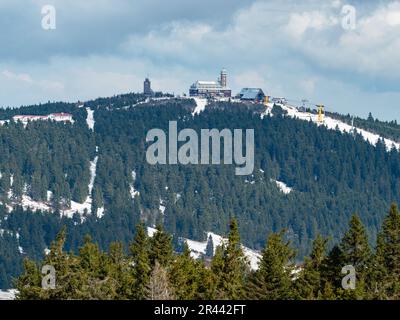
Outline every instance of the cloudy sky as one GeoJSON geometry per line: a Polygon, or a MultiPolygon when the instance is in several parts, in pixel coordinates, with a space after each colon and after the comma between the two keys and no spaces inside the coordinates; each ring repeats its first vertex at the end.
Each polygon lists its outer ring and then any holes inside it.
{"type": "Polygon", "coordinates": [[[250,0],[148,0],[144,1],[124,0],[0,0],[0,106],[17,106],[55,100],[76,101],[127,92],[142,90],[143,78],[148,75],[152,79],[153,89],[181,94],[188,91],[190,84],[199,79],[215,80],[222,66],[228,70],[228,83],[235,93],[242,87],[261,87],[271,96],[283,96],[295,100],[307,99],[315,103],[323,103],[331,110],[365,116],[370,112],[382,119],[400,121],[400,1],[337,0],[309,1],[288,0],[284,1],[250,0]],[[42,28],[43,5],[52,5],[56,10],[56,30],[46,30],[42,28]],[[354,6],[356,18],[354,28],[348,28],[351,15],[344,5],[354,6]]]}

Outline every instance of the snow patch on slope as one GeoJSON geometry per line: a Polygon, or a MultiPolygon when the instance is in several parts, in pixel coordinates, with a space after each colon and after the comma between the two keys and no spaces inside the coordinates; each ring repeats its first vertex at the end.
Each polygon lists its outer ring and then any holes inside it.
{"type": "Polygon", "coordinates": [[[166,208],[165,203],[160,197],[159,207],[159,211],[160,211],[162,215],[164,215],[166,208]]]}
{"type": "Polygon", "coordinates": [[[266,106],[265,111],[261,113],[260,117],[261,117],[262,120],[265,116],[271,115],[271,116],[273,115],[272,112],[274,104],[272,103],[268,103],[266,106]]]}
{"type": "Polygon", "coordinates": [[[293,188],[289,187],[283,182],[271,179],[271,181],[275,182],[278,188],[282,193],[286,194],[290,194],[293,190],[293,188]]]}
{"type": "MultiPolygon", "coordinates": [[[[206,254],[206,250],[209,237],[211,237],[213,242],[213,253],[215,254],[216,249],[223,244],[227,245],[228,239],[221,237],[221,236],[211,232],[207,232],[207,241],[201,242],[188,239],[184,238],[191,252],[191,256],[195,259],[199,259],[206,254]]],[[[257,252],[242,245],[242,249],[250,264],[251,270],[256,270],[258,269],[261,257],[261,254],[257,252]]],[[[151,227],[147,227],[147,233],[149,237],[153,237],[157,230],[151,227]]]]}
{"type": "Polygon", "coordinates": [[[87,114],[86,122],[88,126],[88,128],[93,131],[94,131],[94,122],[95,124],[94,117],[94,110],[89,109],[91,108],[86,108],[87,114]]]}
{"type": "Polygon", "coordinates": [[[16,293],[17,295],[17,290],[13,289],[6,291],[4,291],[0,290],[0,300],[14,300],[15,298],[16,293]]]}
{"type": "Polygon", "coordinates": [[[207,104],[207,99],[195,97],[193,99],[195,100],[196,104],[196,106],[193,112],[192,111],[192,116],[199,114],[203,111],[204,111],[207,104]]]}
{"type": "Polygon", "coordinates": [[[132,199],[134,199],[136,195],[137,196],[140,195],[140,192],[135,189],[134,184],[134,183],[136,180],[136,173],[134,170],[131,172],[132,180],[133,178],[133,183],[131,184],[130,185],[130,194],[132,199]]]}
{"type": "MultiPolygon", "coordinates": [[[[228,244],[228,239],[221,237],[221,236],[211,232],[207,232],[207,241],[203,242],[200,242],[188,239],[184,239],[188,246],[191,251],[191,256],[196,259],[198,259],[202,256],[206,254],[206,249],[209,237],[211,237],[213,242],[213,253],[215,254],[216,249],[223,244],[228,244]]],[[[260,262],[261,255],[257,252],[242,245],[242,249],[245,256],[248,260],[250,264],[251,270],[257,270],[260,262]]]]}
{"type": "Polygon", "coordinates": [[[400,144],[392,140],[384,138],[378,135],[362,129],[354,127],[339,120],[337,120],[327,116],[324,117],[324,123],[318,123],[318,115],[308,112],[303,112],[299,111],[296,107],[286,104],[278,104],[281,108],[287,112],[288,116],[302,120],[311,121],[316,123],[319,125],[323,125],[332,130],[336,130],[337,128],[343,133],[352,133],[352,132],[360,134],[364,139],[366,141],[375,146],[379,140],[383,139],[386,145],[388,151],[390,151],[394,145],[396,149],[400,150],[400,144]]]}
{"type": "Polygon", "coordinates": [[[33,211],[40,211],[38,210],[45,211],[52,211],[52,210],[51,206],[47,203],[46,202],[36,201],[27,195],[24,195],[22,196],[21,205],[25,211],[29,209],[33,211]]]}
{"type": "Polygon", "coordinates": [[[151,227],[147,227],[147,233],[149,237],[153,237],[154,235],[157,231],[157,229],[151,227]]]}
{"type": "Polygon", "coordinates": [[[88,187],[89,191],[88,195],[84,203],[79,203],[72,201],[71,200],[71,205],[70,209],[62,210],[61,214],[67,217],[72,218],[74,213],[77,212],[82,215],[85,211],[85,210],[89,213],[90,213],[92,204],[92,198],[91,196],[93,188],[96,175],[96,170],[98,158],[98,156],[96,156],[93,161],[90,162],[90,179],[88,187]]]}

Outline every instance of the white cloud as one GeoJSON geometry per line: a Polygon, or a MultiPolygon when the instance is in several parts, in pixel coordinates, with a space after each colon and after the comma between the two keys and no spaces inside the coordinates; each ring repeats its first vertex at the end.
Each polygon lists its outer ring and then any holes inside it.
{"type": "MultiPolygon", "coordinates": [[[[182,11],[176,16],[167,4],[160,4],[158,10],[168,10],[168,15],[160,19],[144,19],[144,10],[140,5],[129,11],[128,1],[123,1],[124,6],[112,9],[111,17],[121,17],[121,26],[114,24],[107,14],[108,0],[100,3],[100,18],[91,15],[85,29],[89,34],[98,33],[100,38],[117,40],[100,43],[90,40],[90,45],[85,41],[71,42],[69,37],[46,43],[62,50],[64,45],[77,47],[76,55],[53,54],[51,62],[33,64],[1,63],[0,70],[9,71],[0,75],[0,85],[12,92],[22,84],[29,89],[21,95],[0,94],[0,104],[14,100],[14,106],[20,102],[52,99],[73,101],[130,91],[141,91],[143,78],[150,75],[154,89],[178,93],[186,92],[190,84],[197,79],[215,79],[221,67],[228,68],[228,81],[235,94],[241,87],[250,86],[261,87],[269,93],[284,96],[302,98],[308,95],[320,101],[329,101],[353,108],[349,99],[340,99],[331,87],[340,87],[340,93],[346,97],[346,90],[357,91],[364,101],[373,96],[378,97],[386,91],[396,92],[396,86],[400,78],[400,1],[392,1],[384,5],[379,3],[362,14],[357,5],[357,28],[353,31],[346,31],[341,26],[341,7],[345,2],[335,0],[323,4],[319,1],[309,0],[299,4],[293,0],[279,1],[256,1],[249,5],[245,4],[232,15],[233,9],[225,14],[223,23],[216,17],[212,19],[186,17],[182,11]],[[140,26],[127,28],[127,17],[140,21],[140,26]],[[366,84],[373,87],[379,87],[374,94],[365,89],[366,84]]],[[[74,21],[73,32],[81,33],[80,14],[73,19],[68,15],[68,22],[74,21]]],[[[89,13],[91,5],[72,6],[73,12],[89,13]]],[[[68,30],[62,19],[65,12],[60,10],[57,32],[68,30]]],[[[61,9],[67,9],[68,5],[63,3],[61,9]]],[[[359,109],[365,108],[365,103],[359,109]]]]}
{"type": "Polygon", "coordinates": [[[323,31],[324,29],[332,26],[337,24],[335,17],[329,16],[326,13],[317,11],[311,11],[313,12],[294,13],[290,15],[289,21],[285,28],[286,31],[289,35],[297,40],[301,40],[304,34],[309,30],[323,31]]]}
{"type": "Polygon", "coordinates": [[[9,79],[14,80],[20,81],[28,83],[33,83],[32,79],[31,79],[30,75],[26,74],[17,74],[7,70],[4,70],[2,73],[3,76],[9,79]]]}
{"type": "Polygon", "coordinates": [[[30,75],[26,73],[15,73],[8,70],[3,70],[5,71],[2,71],[1,75],[9,81],[15,81],[19,83],[24,85],[28,85],[32,87],[37,87],[42,89],[51,90],[62,90],[64,87],[62,83],[57,81],[43,80],[33,80],[31,76],[32,75],[30,75]]]}

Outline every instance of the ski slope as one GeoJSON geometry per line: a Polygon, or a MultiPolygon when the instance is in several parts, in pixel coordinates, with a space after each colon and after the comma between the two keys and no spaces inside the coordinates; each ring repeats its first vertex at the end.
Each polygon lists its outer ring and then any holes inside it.
{"type": "Polygon", "coordinates": [[[280,107],[285,111],[286,111],[288,116],[302,120],[315,122],[319,125],[323,125],[332,131],[337,129],[343,133],[352,133],[352,132],[360,134],[364,139],[366,141],[375,146],[381,138],[385,143],[387,150],[390,151],[394,147],[400,151],[400,144],[392,140],[388,139],[382,137],[377,134],[372,133],[366,130],[352,126],[339,120],[326,116],[324,118],[324,123],[318,123],[318,116],[309,112],[303,112],[299,111],[296,107],[288,104],[276,104],[280,107]]]}

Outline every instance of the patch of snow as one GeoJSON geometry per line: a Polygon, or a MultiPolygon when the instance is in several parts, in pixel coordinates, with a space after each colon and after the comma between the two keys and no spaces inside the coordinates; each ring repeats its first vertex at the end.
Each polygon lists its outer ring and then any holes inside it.
{"type": "Polygon", "coordinates": [[[88,126],[89,129],[93,131],[94,131],[94,122],[95,124],[94,117],[94,110],[89,109],[91,108],[86,108],[87,113],[87,117],[86,122],[88,126]]]}
{"type": "Polygon", "coordinates": [[[286,111],[288,116],[302,120],[311,121],[324,126],[331,130],[335,130],[338,128],[340,132],[345,133],[356,133],[361,134],[365,141],[366,141],[375,146],[379,140],[383,139],[386,145],[388,152],[394,147],[400,151],[400,144],[392,140],[384,138],[376,134],[370,132],[366,130],[354,127],[350,125],[339,120],[337,120],[327,116],[324,117],[324,122],[319,124],[318,119],[318,115],[308,112],[303,112],[299,111],[296,107],[286,104],[278,104],[282,109],[286,111]]]}
{"type": "Polygon", "coordinates": [[[33,211],[40,211],[38,210],[45,211],[52,211],[52,209],[50,205],[45,202],[37,201],[33,200],[32,198],[27,195],[22,195],[22,198],[21,203],[20,203],[24,210],[28,210],[29,209],[33,211]]]}
{"type": "Polygon", "coordinates": [[[17,290],[13,289],[9,289],[11,290],[5,291],[0,290],[0,300],[14,300],[17,293],[17,290]]]}
{"type": "Polygon", "coordinates": [[[133,182],[130,186],[130,194],[132,199],[136,198],[134,197],[140,195],[140,192],[136,190],[134,186],[134,182],[136,181],[136,172],[134,171],[133,170],[131,174],[133,181],[133,182]]]}
{"type": "MultiPolygon", "coordinates": [[[[207,240],[203,242],[196,241],[189,239],[184,238],[183,240],[186,242],[191,252],[190,254],[192,258],[197,259],[201,258],[202,256],[206,254],[206,250],[209,237],[211,237],[213,242],[213,250],[214,254],[219,246],[223,244],[226,245],[229,239],[224,238],[217,234],[208,231],[207,236],[207,240]]],[[[251,270],[256,270],[258,269],[261,257],[261,254],[254,250],[248,248],[242,245],[242,249],[245,256],[248,260],[250,264],[251,270]]],[[[149,237],[153,237],[158,230],[152,227],[147,227],[147,233],[149,237]]]]}
{"type": "Polygon", "coordinates": [[[204,111],[207,104],[207,99],[195,97],[193,99],[195,100],[196,104],[196,106],[193,112],[192,111],[192,116],[199,114],[203,111],[204,111]]]}
{"type": "Polygon", "coordinates": [[[22,247],[20,246],[18,246],[18,249],[20,254],[24,254],[24,251],[22,247]]]}
{"type": "Polygon", "coordinates": [[[151,227],[147,227],[147,233],[149,237],[153,237],[154,235],[157,231],[157,229],[151,227]]]}
{"type": "MultiPolygon", "coordinates": [[[[221,236],[211,232],[207,232],[207,240],[204,242],[200,242],[188,239],[184,239],[188,246],[191,251],[191,256],[196,259],[200,258],[202,255],[206,254],[206,249],[209,237],[211,236],[213,243],[214,249],[213,247],[214,254],[217,248],[223,244],[227,244],[228,239],[221,237],[221,236]]],[[[247,258],[250,264],[251,270],[257,270],[258,268],[261,255],[257,252],[242,245],[242,249],[244,254],[247,258]]]]}
{"type": "Polygon", "coordinates": [[[71,205],[69,209],[63,210],[61,211],[61,215],[64,216],[71,218],[73,217],[74,213],[78,212],[78,213],[82,215],[85,211],[86,210],[89,214],[91,211],[92,202],[92,198],[91,196],[96,176],[96,170],[98,158],[98,156],[96,156],[93,161],[90,162],[90,179],[88,187],[89,190],[88,195],[84,203],[78,203],[74,201],[71,201],[71,205]]]}
{"type": "Polygon", "coordinates": [[[289,187],[283,182],[271,179],[271,181],[275,182],[280,191],[285,194],[290,194],[293,190],[293,188],[289,187]]]}
{"type": "Polygon", "coordinates": [[[259,253],[253,250],[243,246],[242,247],[244,254],[247,258],[250,264],[251,269],[253,270],[257,270],[259,267],[260,261],[262,257],[263,256],[259,253]]]}
{"type": "Polygon", "coordinates": [[[104,216],[104,209],[105,211],[104,207],[100,207],[102,208],[97,208],[96,216],[100,219],[104,216]]]}
{"type": "Polygon", "coordinates": [[[164,202],[160,197],[159,207],[159,211],[160,211],[163,216],[166,209],[165,204],[164,206],[164,202]]]}
{"type": "Polygon", "coordinates": [[[44,254],[47,255],[52,251],[48,248],[45,248],[44,250],[44,254]]]}
{"type": "Polygon", "coordinates": [[[272,115],[273,115],[272,112],[274,105],[274,103],[269,103],[264,107],[266,107],[264,112],[262,112],[260,116],[262,120],[265,116],[272,115]]]}

